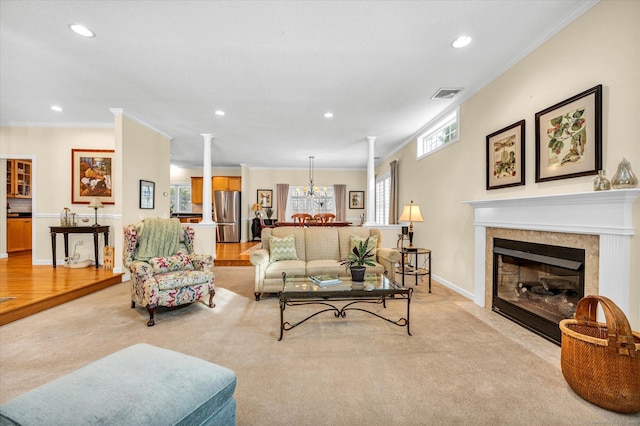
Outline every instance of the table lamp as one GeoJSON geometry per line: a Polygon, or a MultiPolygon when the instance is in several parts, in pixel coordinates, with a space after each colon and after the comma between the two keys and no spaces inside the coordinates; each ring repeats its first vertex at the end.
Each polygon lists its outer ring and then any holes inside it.
{"type": "Polygon", "coordinates": [[[94,227],[100,226],[97,222],[97,209],[105,207],[104,206],[99,197],[93,197],[90,202],[89,205],[90,208],[94,208],[95,220],[94,227]]]}
{"type": "Polygon", "coordinates": [[[424,222],[419,206],[413,204],[413,200],[411,200],[410,204],[403,207],[402,213],[398,221],[409,222],[409,245],[408,250],[413,250],[413,222],[424,222]]]}
{"type": "Polygon", "coordinates": [[[255,216],[257,219],[260,215],[260,211],[262,211],[262,205],[261,205],[258,203],[254,203],[251,208],[251,210],[255,212],[255,216]]]}

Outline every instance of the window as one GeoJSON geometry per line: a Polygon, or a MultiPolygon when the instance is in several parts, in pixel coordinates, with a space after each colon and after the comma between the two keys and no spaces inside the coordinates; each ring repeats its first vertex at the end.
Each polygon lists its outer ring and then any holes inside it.
{"type": "Polygon", "coordinates": [[[459,137],[458,124],[458,109],[456,109],[438,122],[417,138],[417,157],[420,158],[434,152],[448,144],[458,141],[459,137]]]}
{"type": "Polygon", "coordinates": [[[333,186],[323,187],[316,187],[317,194],[312,197],[307,197],[302,193],[302,189],[305,186],[299,185],[297,186],[290,186],[289,191],[287,206],[285,214],[285,218],[290,219],[292,214],[299,213],[307,213],[314,215],[320,213],[335,213],[335,208],[333,186]]]}
{"type": "Polygon", "coordinates": [[[376,179],[375,202],[375,213],[376,223],[382,225],[389,224],[390,195],[391,185],[391,178],[390,174],[386,174],[376,179]]]}
{"type": "Polygon", "coordinates": [[[172,213],[192,213],[191,194],[191,186],[186,184],[180,184],[176,185],[170,185],[170,209],[172,213]]]}

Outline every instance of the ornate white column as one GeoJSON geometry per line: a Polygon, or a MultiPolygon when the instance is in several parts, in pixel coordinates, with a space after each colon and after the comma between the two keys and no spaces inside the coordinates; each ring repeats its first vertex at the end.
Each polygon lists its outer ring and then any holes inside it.
{"type": "Polygon", "coordinates": [[[367,178],[367,191],[365,199],[366,201],[366,220],[364,224],[366,226],[372,226],[376,225],[375,214],[375,175],[374,152],[374,145],[376,138],[375,136],[367,136],[368,144],[367,178]]]}
{"type": "Polygon", "coordinates": [[[212,182],[211,161],[212,134],[207,133],[201,135],[204,141],[203,164],[203,182],[202,189],[203,187],[202,201],[202,223],[208,224],[213,223],[212,218],[212,204],[211,193],[212,195],[211,186],[212,182]]]}

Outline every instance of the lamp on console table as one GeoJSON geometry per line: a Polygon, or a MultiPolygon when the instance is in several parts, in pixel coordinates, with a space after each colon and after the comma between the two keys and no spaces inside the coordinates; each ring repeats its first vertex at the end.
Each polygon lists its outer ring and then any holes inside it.
{"type": "Polygon", "coordinates": [[[413,200],[411,200],[410,204],[403,207],[402,213],[398,221],[409,222],[409,247],[406,249],[410,251],[414,250],[413,245],[413,222],[424,222],[419,206],[413,204],[413,200]]]}
{"type": "Polygon", "coordinates": [[[257,219],[260,215],[261,214],[260,211],[262,211],[262,205],[258,204],[259,203],[254,203],[251,208],[251,210],[255,212],[255,216],[257,219]]]}
{"type": "Polygon", "coordinates": [[[99,197],[93,197],[90,202],[89,205],[90,208],[94,208],[95,222],[92,226],[96,227],[100,226],[97,222],[97,211],[99,208],[103,208],[104,206],[101,201],[99,197]]]}

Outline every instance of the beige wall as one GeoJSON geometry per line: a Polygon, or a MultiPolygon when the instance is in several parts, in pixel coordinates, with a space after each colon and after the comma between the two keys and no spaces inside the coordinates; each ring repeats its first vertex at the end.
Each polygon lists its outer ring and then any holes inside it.
{"type": "MultiPolygon", "coordinates": [[[[59,215],[64,207],[68,207],[82,217],[89,217],[93,221],[93,210],[83,204],[71,204],[71,150],[80,148],[85,149],[114,149],[114,136],[112,128],[65,128],[43,127],[1,127],[0,132],[0,156],[14,158],[19,157],[32,159],[34,175],[34,197],[32,201],[33,223],[33,258],[35,264],[48,264],[51,260],[51,243],[48,226],[60,226],[59,215]]],[[[71,235],[69,241],[70,252],[72,252],[75,242],[82,239],[87,242],[77,250],[82,258],[92,258],[92,239],[79,235],[71,235]]],[[[114,206],[105,206],[99,213],[99,223],[112,226],[112,219],[116,210],[114,206]]],[[[61,261],[64,257],[62,238],[58,236],[57,257],[61,261]]]]}
{"type": "MultiPolygon", "coordinates": [[[[620,1],[605,1],[598,4],[461,105],[460,110],[460,142],[416,162],[414,140],[392,156],[399,159],[400,205],[412,199],[421,207],[426,222],[414,225],[416,243],[433,249],[433,275],[471,296],[473,292],[474,243],[473,209],[461,202],[471,200],[592,191],[591,176],[535,184],[535,113],[598,84],[603,84],[603,166],[609,178],[614,175],[618,163],[626,156],[637,175],[640,170],[640,142],[629,124],[637,122],[640,100],[640,2],[620,1]],[[526,118],[526,186],[486,191],[486,135],[521,120],[526,118]]],[[[630,320],[636,329],[640,327],[640,263],[632,261],[631,282],[633,287],[630,320]]],[[[635,201],[633,222],[637,233],[632,239],[632,259],[640,259],[640,201],[635,201]]],[[[388,163],[378,166],[379,173],[388,170],[388,163]]]]}
{"type": "MultiPolygon", "coordinates": [[[[135,222],[145,217],[169,217],[169,199],[162,194],[169,191],[170,138],[125,115],[116,115],[113,128],[0,127],[0,157],[19,158],[32,158],[34,171],[34,196],[32,205],[34,228],[33,260],[35,264],[47,264],[51,262],[51,243],[48,227],[58,225],[60,212],[66,206],[81,217],[88,217],[93,223],[94,211],[83,204],[71,204],[71,149],[115,149],[113,177],[115,205],[107,205],[98,211],[98,223],[110,226],[109,244],[116,246],[116,253],[122,253],[122,224],[135,222]],[[151,210],[139,209],[139,182],[142,178],[156,183],[155,208],[151,210]]],[[[93,258],[93,244],[91,236],[72,234],[69,238],[69,248],[71,253],[76,242],[82,240],[84,244],[77,249],[82,259],[93,258]]],[[[64,260],[62,238],[58,237],[56,255],[58,260],[64,260]]],[[[115,268],[122,267],[120,256],[116,256],[115,268]]],[[[0,227],[4,241],[6,228],[0,227]]]]}

